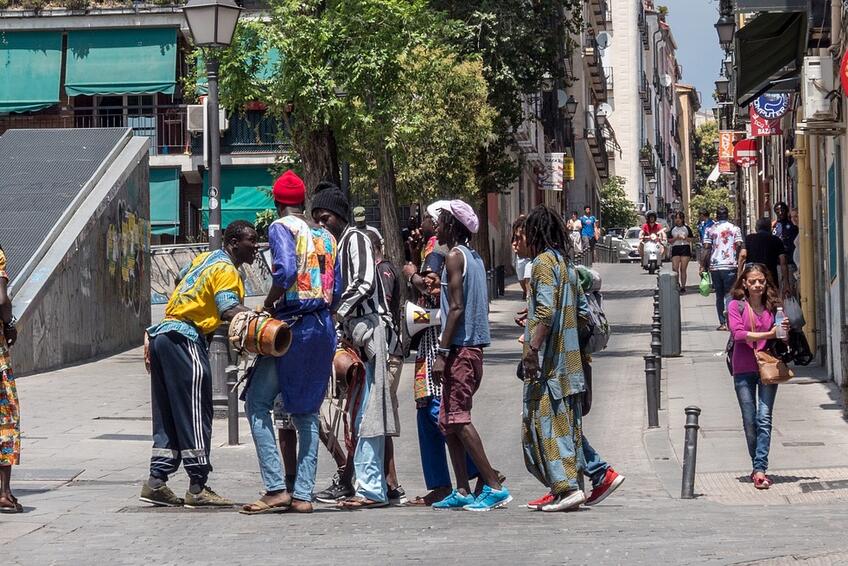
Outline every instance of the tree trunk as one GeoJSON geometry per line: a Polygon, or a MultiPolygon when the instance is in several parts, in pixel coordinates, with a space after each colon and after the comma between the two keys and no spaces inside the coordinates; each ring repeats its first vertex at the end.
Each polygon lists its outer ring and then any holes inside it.
{"type": "Polygon", "coordinates": [[[310,199],[318,183],[322,181],[330,181],[340,186],[339,166],[335,140],[332,130],[329,126],[323,126],[317,129],[308,130],[295,137],[295,148],[301,158],[303,165],[304,181],[307,188],[307,203],[310,199]]]}
{"type": "Polygon", "coordinates": [[[481,148],[478,155],[477,170],[477,177],[480,188],[479,198],[481,203],[470,203],[474,208],[478,210],[479,224],[479,229],[477,235],[473,240],[475,248],[482,258],[487,269],[493,268],[491,260],[491,250],[489,232],[488,201],[488,194],[492,183],[490,173],[488,170],[488,155],[485,148],[481,148]]]}
{"type": "Polygon", "coordinates": [[[385,241],[384,254],[389,259],[397,266],[402,266],[404,262],[404,256],[398,212],[396,181],[392,152],[386,148],[384,142],[380,141],[377,148],[377,159],[378,191],[382,229],[382,234],[385,241]]]}

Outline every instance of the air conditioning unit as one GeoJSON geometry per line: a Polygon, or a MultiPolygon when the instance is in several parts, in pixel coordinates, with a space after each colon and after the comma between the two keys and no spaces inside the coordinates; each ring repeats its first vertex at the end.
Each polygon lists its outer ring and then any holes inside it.
{"type": "MultiPolygon", "coordinates": [[[[194,133],[199,133],[204,131],[204,115],[205,105],[187,105],[187,131],[194,133]]],[[[219,128],[222,133],[227,130],[229,126],[225,110],[219,107],[219,128]]]]}
{"type": "Polygon", "coordinates": [[[802,81],[803,110],[805,121],[823,121],[834,120],[835,116],[829,95],[833,88],[833,62],[830,56],[809,56],[804,58],[802,81]]]}

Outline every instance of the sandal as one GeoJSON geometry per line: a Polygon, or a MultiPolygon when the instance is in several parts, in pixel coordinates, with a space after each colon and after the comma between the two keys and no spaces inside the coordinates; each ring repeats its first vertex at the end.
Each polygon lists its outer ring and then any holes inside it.
{"type": "Polygon", "coordinates": [[[449,495],[453,489],[449,488],[437,488],[422,496],[417,496],[406,504],[408,505],[415,506],[430,506],[434,503],[440,501],[449,495]]]}
{"type": "Polygon", "coordinates": [[[23,512],[23,506],[19,503],[10,499],[4,497],[0,499],[0,513],[11,514],[19,513],[23,512]]]}
{"type": "Polygon", "coordinates": [[[341,501],[337,504],[339,508],[353,510],[360,509],[377,508],[388,507],[389,505],[388,501],[382,502],[376,501],[361,497],[356,497],[356,496],[341,501]]]}
{"type": "Polygon", "coordinates": [[[287,512],[291,506],[291,502],[285,503],[281,503],[273,505],[269,505],[260,499],[254,502],[243,506],[242,507],[239,512],[246,515],[255,515],[273,513],[280,513],[287,512]]]}
{"type": "Polygon", "coordinates": [[[772,482],[768,477],[765,476],[761,477],[754,477],[754,488],[762,490],[767,490],[771,486],[772,482]]]}

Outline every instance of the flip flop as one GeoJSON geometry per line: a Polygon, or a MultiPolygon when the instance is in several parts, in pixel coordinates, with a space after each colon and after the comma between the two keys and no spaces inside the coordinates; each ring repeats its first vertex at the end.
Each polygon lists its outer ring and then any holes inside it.
{"type": "Polygon", "coordinates": [[[359,509],[379,508],[388,507],[389,503],[388,501],[382,502],[375,501],[359,497],[354,497],[342,501],[338,503],[338,507],[342,509],[354,510],[359,509]]]}
{"type": "Polygon", "coordinates": [[[754,485],[756,489],[765,490],[769,489],[771,482],[767,477],[755,477],[754,480],[754,485]]]}
{"type": "Polygon", "coordinates": [[[255,501],[255,502],[242,506],[239,513],[247,515],[255,515],[273,513],[281,513],[289,511],[291,505],[279,505],[279,504],[271,506],[260,500],[255,501]]]}

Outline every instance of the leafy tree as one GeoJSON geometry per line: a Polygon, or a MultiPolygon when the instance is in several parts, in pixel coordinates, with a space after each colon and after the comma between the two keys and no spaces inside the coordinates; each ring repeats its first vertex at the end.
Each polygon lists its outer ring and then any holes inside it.
{"type": "Polygon", "coordinates": [[[725,187],[719,187],[711,186],[701,191],[701,193],[693,196],[690,200],[690,207],[689,218],[694,219],[698,218],[699,210],[703,208],[710,211],[711,216],[715,214],[716,208],[720,205],[724,205],[728,207],[732,219],[735,215],[735,200],[731,197],[729,189],[725,187]]]}
{"type": "Polygon", "coordinates": [[[708,188],[708,178],[718,164],[718,152],[716,144],[719,136],[717,123],[714,121],[708,121],[696,129],[694,138],[695,148],[695,187],[696,193],[708,188]]]}
{"type": "Polygon", "coordinates": [[[488,101],[497,111],[492,140],[480,147],[476,167],[477,182],[480,189],[481,234],[478,240],[481,256],[489,258],[488,219],[486,201],[487,193],[504,191],[518,177],[519,168],[511,152],[515,144],[515,131],[524,120],[523,102],[528,95],[538,93],[547,82],[562,86],[570,80],[564,64],[574,47],[572,37],[582,32],[582,1],[575,0],[429,0],[429,5],[466,24],[453,39],[463,53],[481,56],[483,63],[483,74],[489,86],[488,101]]]}
{"type": "Polygon", "coordinates": [[[602,225],[606,227],[621,227],[628,228],[634,225],[638,222],[638,217],[634,203],[627,198],[625,188],[626,179],[623,177],[615,176],[608,179],[601,188],[601,217],[602,225]]]}

